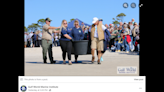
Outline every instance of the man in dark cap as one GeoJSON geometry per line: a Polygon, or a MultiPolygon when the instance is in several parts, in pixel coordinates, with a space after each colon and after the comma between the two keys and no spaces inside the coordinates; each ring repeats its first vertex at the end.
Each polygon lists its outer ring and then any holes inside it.
{"type": "Polygon", "coordinates": [[[46,23],[43,27],[42,33],[43,31],[42,40],[42,47],[43,51],[42,49],[44,63],[48,63],[46,62],[47,58],[47,51],[48,49],[49,59],[51,63],[52,64],[57,62],[55,61],[53,61],[52,48],[52,38],[51,40],[52,36],[51,34],[54,32],[55,33],[59,33],[59,31],[54,30],[59,28],[61,27],[54,27],[50,26],[50,24],[52,20],[51,20],[48,18],[46,18],[45,21],[46,23]]]}

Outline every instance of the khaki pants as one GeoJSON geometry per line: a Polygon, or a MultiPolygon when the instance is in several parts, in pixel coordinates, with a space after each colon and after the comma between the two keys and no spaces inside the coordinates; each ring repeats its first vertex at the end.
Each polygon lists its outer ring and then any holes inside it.
{"type": "Polygon", "coordinates": [[[51,63],[52,61],[53,63],[53,59],[52,48],[52,40],[46,41],[48,40],[42,39],[42,48],[43,60],[47,60],[47,50],[48,52],[49,57],[51,63]]]}
{"type": "Polygon", "coordinates": [[[103,51],[104,49],[104,47],[103,40],[99,40],[98,38],[94,38],[91,42],[91,49],[97,49],[99,52],[100,50],[103,51]]]}

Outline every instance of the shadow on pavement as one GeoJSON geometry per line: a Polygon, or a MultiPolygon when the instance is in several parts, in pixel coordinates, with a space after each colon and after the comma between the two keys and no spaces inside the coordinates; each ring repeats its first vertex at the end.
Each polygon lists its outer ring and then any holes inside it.
{"type": "MultiPolygon", "coordinates": [[[[77,63],[74,61],[72,61],[72,64],[92,64],[91,61],[85,60],[81,60],[83,61],[77,61],[77,63]]],[[[27,63],[40,64],[45,64],[42,62],[25,62],[27,63]]],[[[58,61],[57,59],[55,64],[63,64],[63,61],[59,60],[58,61]]],[[[67,62],[66,60],[66,64],[69,64],[68,60],[67,62]]],[[[50,62],[47,62],[47,64],[50,64],[50,62]]],[[[95,62],[96,64],[96,61],[95,62]]]]}

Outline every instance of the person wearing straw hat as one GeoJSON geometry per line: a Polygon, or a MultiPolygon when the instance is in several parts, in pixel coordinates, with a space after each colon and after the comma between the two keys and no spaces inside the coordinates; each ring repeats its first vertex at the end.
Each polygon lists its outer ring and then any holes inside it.
{"type": "Polygon", "coordinates": [[[95,49],[99,50],[98,51],[98,59],[97,63],[100,64],[101,64],[100,61],[101,55],[101,51],[105,50],[104,49],[104,43],[103,45],[104,36],[104,31],[106,30],[107,32],[107,28],[100,22],[99,24],[99,19],[96,17],[94,17],[92,23],[91,32],[90,36],[91,34],[90,38],[91,36],[91,49],[92,59],[92,63],[94,63],[94,58],[95,60],[94,53],[95,49]]]}
{"type": "Polygon", "coordinates": [[[52,48],[52,38],[51,40],[52,36],[51,34],[54,32],[60,32],[53,29],[57,29],[61,27],[54,27],[50,26],[50,24],[52,20],[51,20],[48,18],[47,18],[45,19],[46,23],[43,27],[42,33],[43,31],[42,36],[42,51],[44,63],[48,63],[46,62],[47,58],[47,49],[48,51],[49,57],[51,64],[56,63],[56,61],[53,61],[52,48]]]}

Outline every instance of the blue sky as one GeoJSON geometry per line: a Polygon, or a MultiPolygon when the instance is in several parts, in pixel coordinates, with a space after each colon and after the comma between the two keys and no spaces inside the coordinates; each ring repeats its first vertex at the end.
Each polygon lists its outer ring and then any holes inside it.
{"type": "Polygon", "coordinates": [[[139,23],[139,10],[138,3],[139,5],[139,0],[25,0],[25,13],[24,11],[25,16],[24,23],[25,21],[25,26],[27,27],[33,23],[37,23],[37,22],[39,19],[49,17],[52,21],[50,25],[51,26],[57,27],[60,26],[63,19],[67,20],[68,23],[72,18],[77,18],[83,21],[83,22],[91,25],[93,17],[103,18],[103,24],[108,24],[108,25],[112,23],[112,18],[116,18],[117,15],[121,13],[123,13],[126,15],[123,20],[123,22],[129,22],[133,17],[135,20],[135,22],[139,23]],[[130,4],[132,3],[136,3],[136,8],[131,8],[130,4]],[[124,8],[123,5],[124,2],[128,3],[128,8],[124,8]]]}

